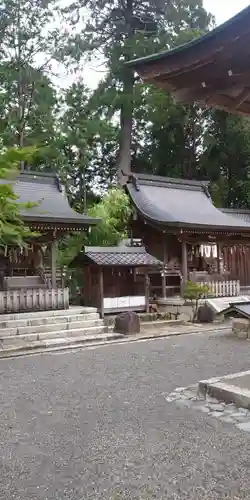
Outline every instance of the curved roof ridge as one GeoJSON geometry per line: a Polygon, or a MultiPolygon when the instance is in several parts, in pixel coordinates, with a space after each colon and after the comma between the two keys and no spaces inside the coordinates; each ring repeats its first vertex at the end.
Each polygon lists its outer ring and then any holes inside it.
{"type": "Polygon", "coordinates": [[[246,16],[250,16],[250,4],[248,6],[229,19],[223,23],[217,26],[203,35],[195,38],[189,42],[180,45],[172,49],[163,50],[159,52],[140,58],[134,59],[126,63],[128,65],[134,67],[138,67],[151,62],[155,62],[159,61],[168,57],[174,56],[179,53],[182,53],[200,45],[201,44],[212,39],[216,36],[222,34],[234,25],[243,20],[246,16]]]}
{"type": "Polygon", "coordinates": [[[222,231],[246,232],[250,234],[250,221],[242,219],[234,213],[225,213],[221,210],[215,207],[204,186],[200,184],[197,186],[186,186],[182,184],[150,182],[145,181],[139,184],[138,190],[132,182],[127,184],[128,192],[135,206],[140,214],[147,220],[152,223],[163,226],[169,226],[181,229],[190,228],[192,229],[197,228],[201,229],[222,231]]]}
{"type": "Polygon", "coordinates": [[[172,177],[159,176],[157,175],[139,173],[133,172],[132,175],[139,181],[143,181],[156,182],[166,184],[171,184],[191,186],[197,186],[201,187],[205,186],[209,186],[209,181],[194,180],[188,179],[184,179],[172,177]]]}

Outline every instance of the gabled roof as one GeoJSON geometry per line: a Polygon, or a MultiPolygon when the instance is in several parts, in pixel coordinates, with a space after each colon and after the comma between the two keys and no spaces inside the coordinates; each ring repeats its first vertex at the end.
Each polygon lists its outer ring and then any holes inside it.
{"type": "Polygon", "coordinates": [[[223,315],[228,316],[236,314],[241,317],[245,318],[250,319],[250,301],[248,302],[243,301],[245,302],[230,303],[229,307],[225,310],[223,311],[223,315]]]}
{"type": "Polygon", "coordinates": [[[159,260],[147,253],[144,247],[130,247],[123,245],[122,246],[110,247],[85,247],[84,252],[81,252],[71,264],[71,267],[85,265],[89,264],[91,262],[99,266],[109,266],[116,267],[114,266],[125,267],[161,266],[163,265],[159,260]]]}
{"type": "Polygon", "coordinates": [[[130,176],[127,185],[128,192],[134,204],[138,211],[145,219],[154,224],[165,226],[177,227],[180,229],[195,229],[221,231],[230,231],[238,233],[250,233],[250,223],[233,216],[229,213],[225,213],[218,209],[214,206],[208,191],[208,184],[201,182],[138,174],[130,176]]]}
{"type": "Polygon", "coordinates": [[[184,103],[200,102],[212,107],[216,107],[242,114],[250,115],[249,69],[250,45],[250,5],[228,21],[202,36],[195,39],[187,44],[146,57],[132,61],[128,63],[147,81],[172,93],[177,102],[184,103]]]}
{"type": "MultiPolygon", "coordinates": [[[[15,194],[19,197],[20,203],[36,203],[37,205],[28,210],[24,209],[21,210],[22,216],[26,222],[42,224],[46,223],[54,225],[58,225],[63,228],[63,226],[68,225],[73,228],[82,228],[91,225],[96,224],[99,220],[75,212],[70,206],[66,196],[64,187],[60,184],[58,177],[54,174],[43,172],[24,171],[20,173],[16,179],[12,181],[15,194]]],[[[4,181],[2,179],[1,183],[11,182],[9,180],[4,181]]]]}

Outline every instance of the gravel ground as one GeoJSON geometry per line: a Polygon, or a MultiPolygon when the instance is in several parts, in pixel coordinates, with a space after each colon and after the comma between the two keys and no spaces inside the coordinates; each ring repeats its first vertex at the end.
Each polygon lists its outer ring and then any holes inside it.
{"type": "Polygon", "coordinates": [[[108,346],[63,354],[34,356],[0,361],[0,498],[6,500],[136,500],[197,500],[250,499],[250,477],[249,472],[250,450],[250,433],[244,432],[233,425],[192,409],[179,406],[166,400],[168,394],[177,387],[195,384],[198,380],[249,369],[250,343],[219,335],[192,335],[160,340],[108,346]]]}

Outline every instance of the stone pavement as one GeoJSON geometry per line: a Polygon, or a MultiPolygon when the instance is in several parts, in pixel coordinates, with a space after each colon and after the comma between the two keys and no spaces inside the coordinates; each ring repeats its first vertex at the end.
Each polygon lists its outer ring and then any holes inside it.
{"type": "Polygon", "coordinates": [[[167,402],[175,403],[178,407],[186,407],[196,411],[204,413],[213,418],[217,418],[222,422],[235,425],[239,429],[243,431],[250,432],[250,413],[249,409],[242,406],[238,406],[234,403],[229,402],[228,404],[221,400],[207,395],[204,398],[199,391],[197,385],[196,385],[185,388],[178,388],[166,397],[167,402]]]}
{"type": "Polygon", "coordinates": [[[200,381],[198,388],[199,393],[206,398],[207,394],[227,403],[234,403],[236,406],[245,408],[250,410],[250,370],[242,372],[228,375],[224,377],[217,378],[213,378],[208,380],[200,381]]]}
{"type": "Polygon", "coordinates": [[[199,381],[249,369],[250,344],[214,332],[193,336],[185,335],[150,341],[107,345],[101,347],[57,354],[46,354],[0,361],[0,500],[242,500],[249,500],[250,484],[249,466],[250,433],[241,431],[236,425],[194,408],[168,401],[168,396],[178,387],[194,386],[199,381]]]}

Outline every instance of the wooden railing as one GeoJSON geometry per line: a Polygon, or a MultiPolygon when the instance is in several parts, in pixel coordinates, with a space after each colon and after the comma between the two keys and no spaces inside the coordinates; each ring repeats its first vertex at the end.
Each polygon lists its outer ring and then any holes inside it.
{"type": "Polygon", "coordinates": [[[69,307],[69,289],[67,288],[50,289],[38,288],[32,289],[22,289],[16,290],[0,291],[0,314],[19,312],[30,312],[51,310],[66,309],[69,307]]]}
{"type": "Polygon", "coordinates": [[[240,281],[238,280],[226,280],[222,281],[212,281],[206,282],[208,281],[199,282],[200,285],[208,286],[209,290],[208,296],[212,297],[232,297],[239,296],[240,294],[240,281]]]}

